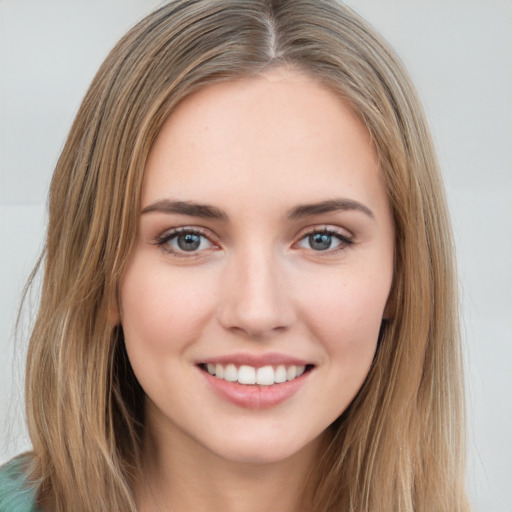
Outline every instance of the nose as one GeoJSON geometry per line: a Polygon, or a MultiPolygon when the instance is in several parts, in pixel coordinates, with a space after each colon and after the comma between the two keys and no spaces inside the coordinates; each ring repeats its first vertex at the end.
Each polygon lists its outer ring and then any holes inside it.
{"type": "Polygon", "coordinates": [[[265,339],[290,328],[295,319],[295,314],[292,299],[279,258],[271,254],[271,251],[252,250],[233,258],[225,270],[218,313],[219,322],[226,329],[253,339],[265,339]]]}

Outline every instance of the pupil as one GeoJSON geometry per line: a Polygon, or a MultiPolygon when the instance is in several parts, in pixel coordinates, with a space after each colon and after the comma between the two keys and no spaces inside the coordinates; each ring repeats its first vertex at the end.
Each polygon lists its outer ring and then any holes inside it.
{"type": "Polygon", "coordinates": [[[330,248],[332,240],[332,235],[324,233],[315,233],[317,234],[310,235],[309,239],[311,247],[316,250],[326,250],[330,248]]]}
{"type": "Polygon", "coordinates": [[[200,236],[192,233],[182,234],[177,237],[177,242],[180,249],[184,251],[194,251],[199,247],[200,243],[200,236]]]}

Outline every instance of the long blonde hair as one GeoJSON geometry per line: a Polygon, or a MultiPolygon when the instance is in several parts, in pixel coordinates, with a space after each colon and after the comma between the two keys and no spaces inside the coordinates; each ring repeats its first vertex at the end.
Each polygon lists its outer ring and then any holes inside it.
{"type": "Polygon", "coordinates": [[[27,416],[33,448],[29,474],[38,487],[40,499],[56,512],[136,511],[131,488],[140,468],[140,453],[144,423],[143,392],[131,370],[124,348],[122,328],[112,326],[110,315],[120,277],[137,233],[142,178],[148,152],[163,122],[181,99],[209,83],[254,75],[273,65],[290,65],[310,74],[352,105],[367,126],[377,151],[394,215],[396,234],[396,265],[391,297],[392,315],[384,321],[373,366],[359,394],[342,416],[331,426],[332,440],[315,467],[311,511],[398,512],[467,511],[463,480],[464,453],[463,400],[455,273],[450,229],[442,185],[430,136],[417,96],[397,57],[385,42],[349,8],[333,0],[180,0],[169,3],[141,21],[116,45],[94,78],[73,124],[51,183],[47,240],[43,255],[44,277],[40,307],[30,342],[26,382],[27,416]]]}

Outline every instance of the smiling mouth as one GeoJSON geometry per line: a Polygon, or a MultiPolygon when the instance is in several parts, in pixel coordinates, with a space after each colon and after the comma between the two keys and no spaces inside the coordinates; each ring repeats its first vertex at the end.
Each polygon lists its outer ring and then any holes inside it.
{"type": "Polygon", "coordinates": [[[296,379],[312,369],[314,365],[284,365],[255,367],[247,365],[223,364],[202,363],[197,366],[212,376],[224,381],[248,385],[273,386],[271,385],[282,384],[296,379]]]}

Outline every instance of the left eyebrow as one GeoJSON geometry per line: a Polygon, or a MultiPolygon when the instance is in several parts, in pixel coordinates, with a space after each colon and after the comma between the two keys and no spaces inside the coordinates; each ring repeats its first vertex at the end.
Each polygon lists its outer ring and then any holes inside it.
{"type": "Polygon", "coordinates": [[[373,212],[365,205],[352,199],[340,198],[310,204],[300,205],[291,209],[287,217],[292,220],[339,211],[348,211],[353,210],[361,212],[373,219],[375,219],[373,212]]]}

